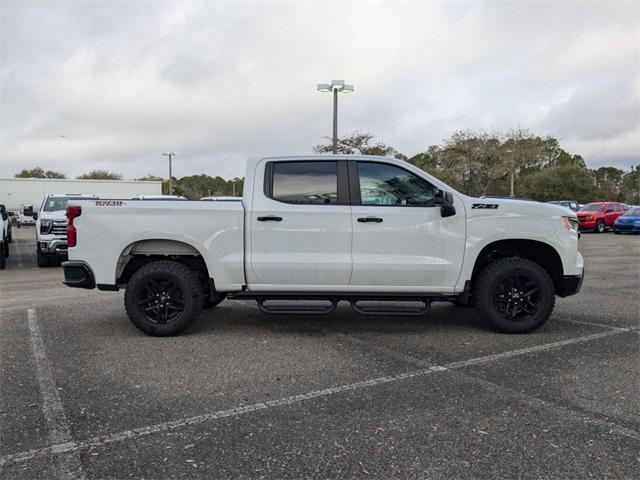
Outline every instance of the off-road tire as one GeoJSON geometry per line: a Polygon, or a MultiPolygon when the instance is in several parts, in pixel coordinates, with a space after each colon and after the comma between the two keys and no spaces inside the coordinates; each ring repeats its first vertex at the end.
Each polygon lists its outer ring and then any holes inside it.
{"type": "Polygon", "coordinates": [[[553,281],[545,270],[539,265],[532,261],[518,257],[510,257],[495,261],[486,266],[478,275],[472,288],[475,306],[482,319],[494,330],[506,333],[528,333],[538,328],[547,321],[553,310],[555,303],[555,291],[553,281]],[[496,307],[495,296],[500,284],[514,275],[518,276],[522,275],[534,281],[537,288],[537,308],[530,316],[516,320],[509,319],[496,307]]]}
{"type": "Polygon", "coordinates": [[[4,257],[7,258],[9,257],[9,242],[6,238],[4,242],[4,257]]]}
{"type": "Polygon", "coordinates": [[[38,267],[43,268],[51,266],[52,264],[50,257],[47,255],[42,253],[38,247],[37,252],[37,263],[38,267]]]}
{"type": "Polygon", "coordinates": [[[170,336],[178,334],[188,328],[195,322],[203,307],[203,290],[195,273],[187,267],[177,262],[163,260],[146,264],[133,274],[127,285],[124,298],[126,311],[133,324],[144,333],[154,336],[170,336]],[[150,281],[170,281],[179,289],[184,305],[182,309],[169,323],[157,323],[151,320],[140,306],[140,298],[150,281]]]}
{"type": "Polygon", "coordinates": [[[596,233],[604,233],[606,229],[606,227],[604,221],[600,220],[596,222],[596,227],[595,229],[596,233]]]}
{"type": "Polygon", "coordinates": [[[6,257],[4,253],[6,247],[6,243],[3,241],[1,245],[0,256],[0,270],[4,270],[6,267],[6,257]]]}

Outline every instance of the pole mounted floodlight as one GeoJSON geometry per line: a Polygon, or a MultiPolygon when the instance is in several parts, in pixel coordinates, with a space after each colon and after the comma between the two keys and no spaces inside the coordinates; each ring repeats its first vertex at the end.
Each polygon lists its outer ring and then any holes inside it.
{"type": "Polygon", "coordinates": [[[176,155],[176,153],[172,152],[162,153],[163,156],[167,156],[169,160],[169,195],[173,195],[172,182],[172,157],[176,155]]]}
{"type": "Polygon", "coordinates": [[[338,93],[350,93],[354,92],[354,86],[349,84],[345,84],[344,80],[332,80],[331,83],[323,83],[317,85],[317,90],[321,92],[333,92],[333,133],[332,150],[333,154],[337,154],[337,121],[338,99],[338,93]]]}

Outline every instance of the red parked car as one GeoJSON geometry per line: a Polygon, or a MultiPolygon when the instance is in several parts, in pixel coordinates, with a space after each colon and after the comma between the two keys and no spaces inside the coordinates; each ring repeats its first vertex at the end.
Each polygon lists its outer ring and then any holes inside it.
{"type": "Polygon", "coordinates": [[[621,204],[617,202],[594,202],[586,205],[581,209],[577,213],[579,225],[579,229],[584,230],[594,230],[598,233],[602,233],[609,228],[613,228],[614,221],[625,212],[621,204]]]}

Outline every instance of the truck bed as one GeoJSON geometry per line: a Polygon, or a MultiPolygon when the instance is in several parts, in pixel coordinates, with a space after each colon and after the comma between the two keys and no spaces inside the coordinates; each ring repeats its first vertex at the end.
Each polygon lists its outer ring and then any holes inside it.
{"type": "Polygon", "coordinates": [[[114,286],[125,266],[135,255],[202,256],[208,270],[216,272],[216,288],[220,291],[240,290],[244,284],[244,209],[242,201],[225,202],[132,200],[126,199],[101,199],[69,202],[82,208],[82,214],[73,220],[77,233],[77,245],[69,250],[70,259],[85,261],[92,268],[97,285],[114,286]],[[115,266],[113,258],[119,258],[115,266]]]}

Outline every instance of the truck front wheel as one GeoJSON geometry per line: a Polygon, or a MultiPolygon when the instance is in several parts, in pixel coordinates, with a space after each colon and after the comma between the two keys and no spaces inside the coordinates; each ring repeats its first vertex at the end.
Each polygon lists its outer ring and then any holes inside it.
{"type": "Polygon", "coordinates": [[[178,334],[192,325],[203,308],[203,293],[202,288],[194,272],[182,264],[172,261],[162,261],[151,262],[137,270],[127,284],[125,295],[125,305],[128,316],[134,325],[144,333],[155,336],[169,336],[178,334]]]}
{"type": "Polygon", "coordinates": [[[546,271],[536,263],[526,259],[517,257],[511,257],[498,260],[485,267],[478,275],[473,287],[473,296],[475,305],[480,315],[493,329],[507,333],[527,333],[536,329],[548,320],[553,310],[555,302],[555,291],[553,282],[546,271]]]}

